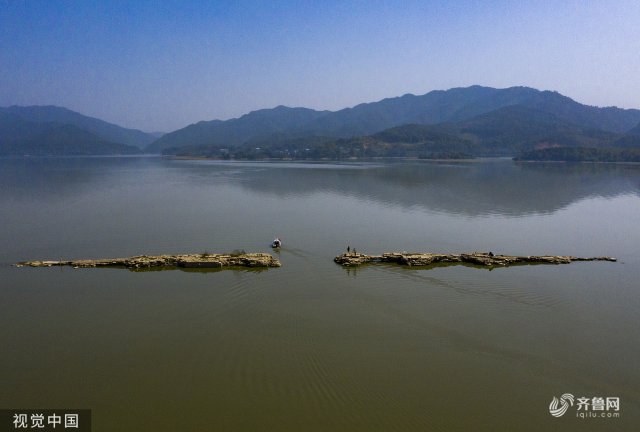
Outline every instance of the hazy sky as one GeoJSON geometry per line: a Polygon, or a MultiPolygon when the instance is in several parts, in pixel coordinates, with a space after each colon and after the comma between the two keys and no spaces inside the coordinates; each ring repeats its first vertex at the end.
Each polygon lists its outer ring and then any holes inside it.
{"type": "Polygon", "coordinates": [[[236,1],[0,0],[0,106],[46,104],[58,105],[128,127],[167,132],[197,121],[236,117],[252,110],[283,105],[333,110],[407,93],[422,94],[432,90],[480,84],[495,87],[522,85],[558,91],[584,104],[640,108],[640,1],[487,1],[236,1]]]}

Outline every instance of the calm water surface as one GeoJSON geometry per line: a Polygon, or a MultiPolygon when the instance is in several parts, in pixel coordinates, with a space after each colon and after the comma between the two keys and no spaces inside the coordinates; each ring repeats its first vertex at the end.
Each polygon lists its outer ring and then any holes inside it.
{"type": "Polygon", "coordinates": [[[509,161],[334,164],[252,163],[164,160],[160,158],[29,158],[0,160],[0,408],[91,408],[95,431],[302,430],[334,431],[485,430],[638,430],[640,423],[640,167],[619,165],[515,164],[509,161]],[[94,258],[142,254],[246,251],[269,251],[269,242],[276,234],[283,239],[282,268],[263,271],[132,271],[114,269],[16,268],[9,264],[26,259],[94,258]],[[346,271],[331,260],[349,245],[369,254],[400,250],[456,252],[481,250],[512,254],[613,255],[619,263],[594,262],[557,266],[525,266],[491,271],[463,266],[425,270],[370,266],[346,271]],[[620,419],[578,419],[574,406],[563,418],[553,419],[547,410],[552,397],[567,393],[580,397],[609,396],[621,398],[620,419]]]}

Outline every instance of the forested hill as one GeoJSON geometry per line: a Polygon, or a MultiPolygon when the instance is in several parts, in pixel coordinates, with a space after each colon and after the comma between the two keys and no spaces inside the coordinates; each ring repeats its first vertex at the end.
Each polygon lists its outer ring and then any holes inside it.
{"type": "Polygon", "coordinates": [[[585,128],[560,119],[554,114],[513,104],[463,121],[443,123],[436,125],[409,124],[395,127],[370,135],[347,138],[336,138],[324,136],[301,137],[294,135],[276,134],[266,138],[253,139],[241,145],[231,146],[213,144],[207,145],[178,147],[167,149],[163,153],[174,155],[237,159],[282,158],[303,159],[326,158],[334,159],[380,157],[461,158],[484,156],[512,156],[538,149],[561,147],[578,147],[601,148],[617,147],[640,148],[640,137],[631,135],[585,128]]]}
{"type": "Polygon", "coordinates": [[[635,135],[640,136],[640,123],[637,124],[639,125],[637,125],[633,128],[628,131],[628,134],[633,135],[635,135]]]}
{"type": "Polygon", "coordinates": [[[327,112],[303,108],[292,108],[280,106],[273,109],[265,109],[251,112],[239,118],[225,121],[216,120],[210,121],[203,121],[164,135],[145,149],[150,153],[159,153],[170,147],[193,146],[207,145],[216,143],[228,146],[240,145],[252,139],[267,137],[279,133],[291,134],[299,131],[301,125],[308,124],[325,115],[327,112]]]}
{"type": "Polygon", "coordinates": [[[31,155],[99,155],[132,154],[140,153],[140,148],[108,141],[90,132],[71,124],[65,124],[54,122],[32,122],[12,114],[0,113],[0,155],[10,155],[14,156],[31,155]]]}
{"type": "Polygon", "coordinates": [[[36,124],[48,123],[52,123],[71,125],[91,133],[104,141],[109,142],[134,146],[142,149],[158,138],[156,135],[146,133],[136,129],[129,129],[72,111],[63,107],[51,106],[13,106],[9,107],[0,107],[0,115],[12,115],[26,121],[36,124]]]}
{"type": "Polygon", "coordinates": [[[625,133],[640,123],[640,110],[610,107],[602,108],[584,105],[556,92],[542,91],[527,87],[513,87],[505,89],[473,86],[442,91],[434,91],[418,96],[409,94],[335,111],[317,111],[309,109],[280,107],[252,112],[239,118],[225,121],[216,120],[197,123],[165,135],[146,148],[150,152],[159,152],[171,147],[210,145],[228,147],[268,138],[274,135],[285,135],[298,138],[316,136],[339,138],[349,138],[359,136],[368,136],[393,127],[408,124],[432,125],[446,123],[459,123],[502,108],[516,105],[551,115],[556,121],[574,125],[581,128],[617,133],[625,133]]]}

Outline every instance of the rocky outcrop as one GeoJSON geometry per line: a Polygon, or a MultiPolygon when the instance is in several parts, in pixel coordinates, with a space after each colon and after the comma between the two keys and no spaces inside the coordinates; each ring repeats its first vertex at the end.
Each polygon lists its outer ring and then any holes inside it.
{"type": "Polygon", "coordinates": [[[28,261],[17,263],[17,267],[29,266],[34,267],[69,266],[76,268],[99,267],[120,267],[132,269],[142,269],[154,267],[210,268],[255,267],[281,267],[280,262],[269,254],[263,253],[219,254],[205,254],[164,255],[150,256],[144,255],[125,258],[72,260],[66,261],[28,261]]]}
{"type": "Polygon", "coordinates": [[[479,252],[455,254],[424,253],[391,252],[380,255],[368,255],[357,253],[347,253],[336,256],[333,261],[343,266],[355,266],[367,263],[394,263],[409,266],[447,265],[452,263],[469,264],[487,267],[503,267],[520,264],[567,264],[576,261],[618,261],[614,257],[599,257],[585,258],[570,256],[523,256],[495,255],[490,252],[479,252]]]}

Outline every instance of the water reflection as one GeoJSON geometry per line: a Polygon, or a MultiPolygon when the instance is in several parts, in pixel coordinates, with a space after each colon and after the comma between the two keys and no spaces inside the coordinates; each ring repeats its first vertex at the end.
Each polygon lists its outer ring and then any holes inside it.
{"type": "Polygon", "coordinates": [[[98,186],[128,187],[158,182],[197,188],[229,184],[239,186],[254,193],[274,195],[281,198],[304,197],[319,193],[335,194],[378,203],[386,206],[419,207],[430,211],[469,216],[497,215],[514,216],[552,213],[582,199],[595,196],[606,197],[640,193],[640,166],[604,164],[518,164],[505,160],[464,163],[447,163],[429,162],[325,164],[197,161],[179,161],[156,158],[131,158],[26,158],[0,159],[0,185],[3,197],[16,200],[36,198],[46,200],[92,192],[98,186]]]}
{"type": "Polygon", "coordinates": [[[255,192],[273,194],[283,197],[328,192],[377,202],[386,206],[419,207],[433,211],[470,216],[495,215],[518,216],[530,214],[554,212],[575,202],[592,196],[611,197],[626,194],[640,194],[640,166],[616,165],[516,164],[509,161],[497,162],[448,164],[430,163],[406,163],[347,170],[328,167],[323,170],[307,170],[300,168],[258,170],[246,172],[241,185],[255,192]]]}
{"type": "Polygon", "coordinates": [[[90,193],[96,190],[97,185],[102,186],[114,183],[120,178],[136,174],[141,168],[155,166],[160,162],[159,158],[123,157],[22,157],[18,158],[0,158],[0,191],[3,199],[28,200],[35,198],[43,200],[54,200],[61,197],[72,197],[84,193],[90,193]]]}

